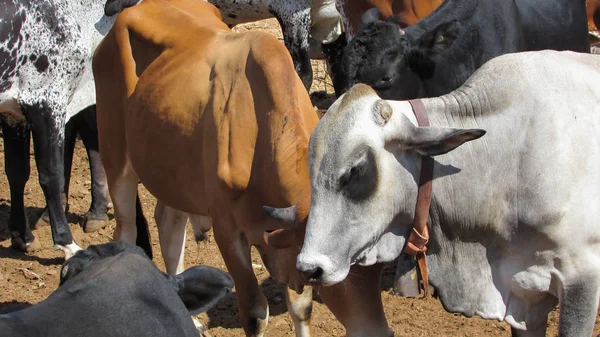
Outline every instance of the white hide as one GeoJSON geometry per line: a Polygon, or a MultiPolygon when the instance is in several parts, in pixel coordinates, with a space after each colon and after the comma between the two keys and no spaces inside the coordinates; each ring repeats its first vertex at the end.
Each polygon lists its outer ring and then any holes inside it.
{"type": "Polygon", "coordinates": [[[600,89],[600,57],[569,52],[544,51],[500,56],[484,65],[461,87],[448,95],[423,100],[432,128],[416,128],[412,110],[406,102],[387,101],[393,112],[389,121],[384,121],[377,107],[381,101],[374,92],[352,90],[332,105],[311,136],[309,159],[311,172],[312,200],[305,241],[296,266],[302,269],[323,268],[321,284],[328,285],[343,281],[352,263],[366,265],[392,261],[401,253],[413,220],[421,158],[413,143],[415,135],[451,132],[450,128],[487,130],[486,135],[435,158],[432,202],[430,210],[430,241],[427,254],[430,281],[448,311],[506,321],[516,329],[527,329],[533,335],[544,335],[547,313],[561,301],[562,336],[586,335],[593,328],[600,292],[600,89]],[[355,164],[360,148],[373,150],[377,180],[375,188],[366,200],[350,201],[338,181],[355,164]]]}
{"type": "MultiPolygon", "coordinates": [[[[71,117],[90,105],[95,104],[95,91],[91,67],[91,61],[94,50],[104,36],[112,26],[116,17],[108,18],[104,16],[104,2],[96,0],[70,1],[64,0],[45,0],[25,5],[16,0],[11,3],[16,14],[13,19],[20,16],[24,19],[18,37],[13,37],[18,40],[9,51],[17,50],[13,59],[20,60],[13,74],[0,74],[7,78],[8,88],[0,93],[0,113],[9,113],[14,117],[24,119],[18,106],[30,106],[45,105],[52,110],[59,132],[64,132],[64,125],[71,117]],[[47,68],[36,66],[40,58],[47,58],[47,68]]],[[[5,44],[1,48],[8,48],[5,44]]]]}

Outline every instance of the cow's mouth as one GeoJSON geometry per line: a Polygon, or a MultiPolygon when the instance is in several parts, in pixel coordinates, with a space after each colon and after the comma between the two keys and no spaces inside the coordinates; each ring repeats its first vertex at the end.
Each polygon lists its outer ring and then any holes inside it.
{"type": "Polygon", "coordinates": [[[359,265],[365,265],[363,264],[367,263],[367,257],[369,253],[370,253],[374,246],[375,245],[371,245],[367,247],[363,249],[364,250],[360,253],[352,260],[350,265],[358,264],[359,265]]]}

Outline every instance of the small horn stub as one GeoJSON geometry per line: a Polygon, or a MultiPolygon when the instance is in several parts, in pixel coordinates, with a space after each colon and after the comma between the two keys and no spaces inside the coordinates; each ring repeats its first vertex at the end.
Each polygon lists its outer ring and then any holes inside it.
{"type": "Polygon", "coordinates": [[[286,208],[275,208],[267,206],[263,206],[264,211],[271,217],[279,222],[283,225],[290,227],[291,226],[295,226],[297,222],[297,216],[296,212],[298,206],[294,205],[286,208]]]}

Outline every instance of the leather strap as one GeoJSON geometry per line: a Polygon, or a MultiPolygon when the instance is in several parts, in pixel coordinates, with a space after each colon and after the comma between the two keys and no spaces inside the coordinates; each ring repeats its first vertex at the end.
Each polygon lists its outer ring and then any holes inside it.
{"type": "MultiPolygon", "coordinates": [[[[413,228],[403,252],[416,258],[421,278],[423,283],[424,297],[428,295],[428,274],[425,253],[427,249],[426,245],[429,239],[429,232],[427,224],[431,200],[433,173],[433,157],[422,157],[421,169],[415,213],[413,224],[413,228]]],[[[421,100],[409,100],[411,105],[419,126],[422,127],[430,125],[427,116],[425,108],[421,100]]]]}

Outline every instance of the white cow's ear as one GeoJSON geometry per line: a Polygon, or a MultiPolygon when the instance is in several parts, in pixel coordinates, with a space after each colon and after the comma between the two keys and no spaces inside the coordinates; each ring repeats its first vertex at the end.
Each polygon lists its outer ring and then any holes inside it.
{"type": "Polygon", "coordinates": [[[418,127],[409,122],[404,115],[404,121],[399,123],[392,123],[386,133],[386,146],[393,145],[403,150],[414,150],[424,156],[434,156],[444,154],[467,142],[480,138],[487,132],[481,129],[464,129],[441,127],[434,126],[428,127],[418,127]]]}
{"type": "Polygon", "coordinates": [[[415,151],[424,156],[432,156],[444,154],[455,149],[466,142],[481,138],[487,131],[480,129],[461,129],[434,127],[423,127],[421,128],[417,128],[416,135],[411,140],[415,151]]]}

